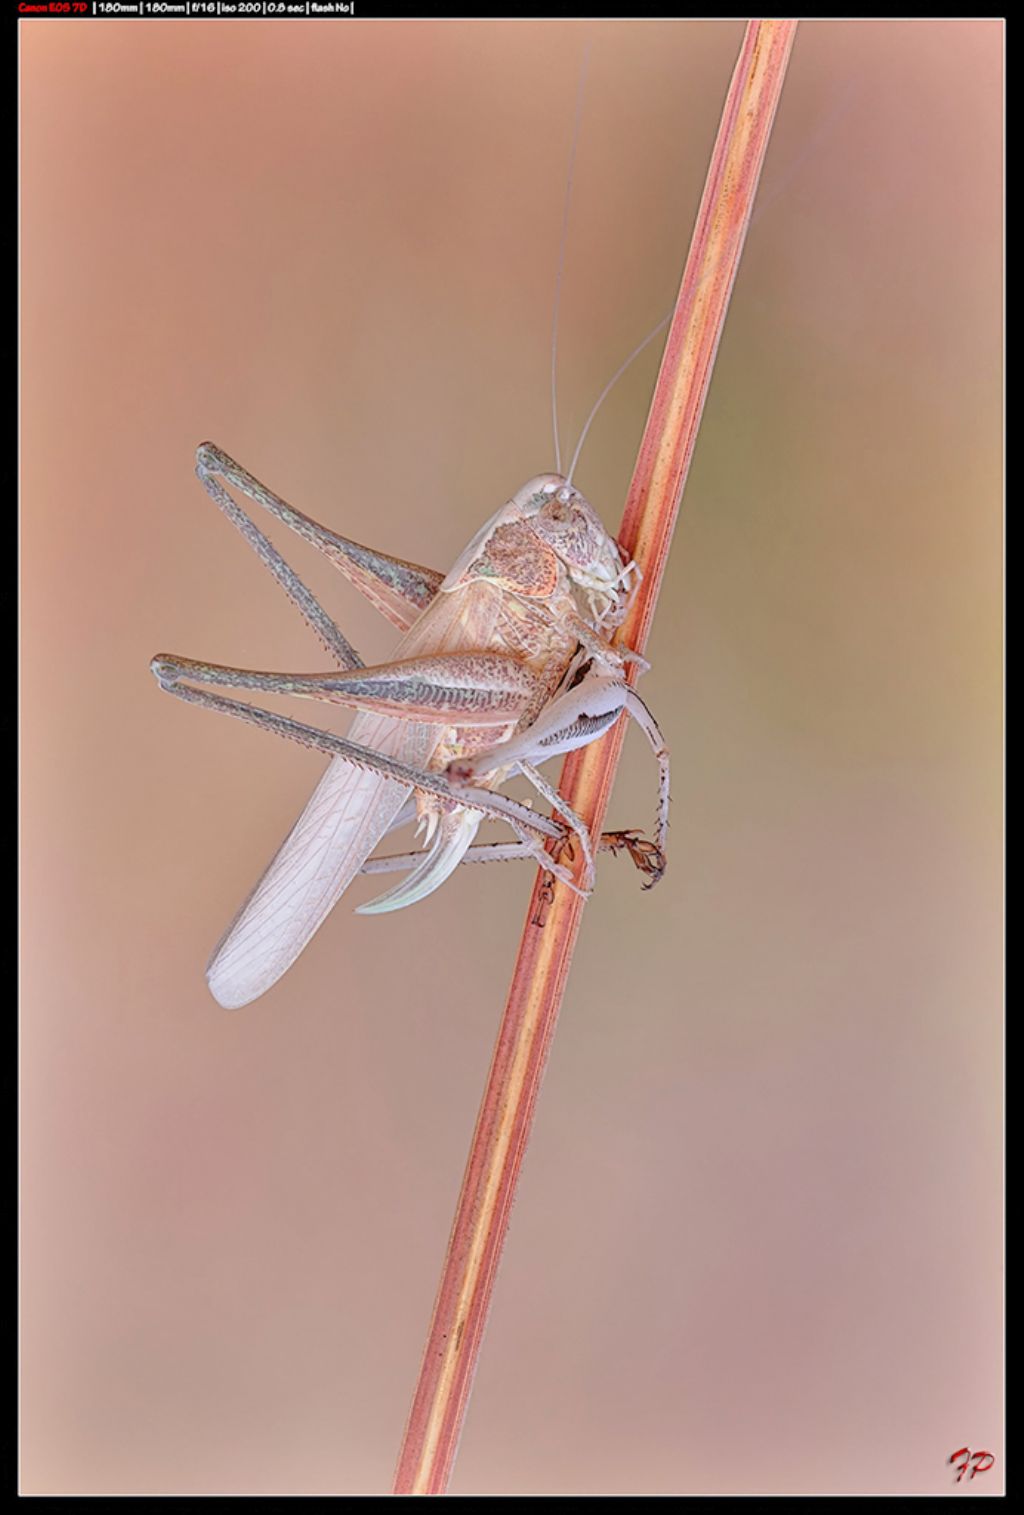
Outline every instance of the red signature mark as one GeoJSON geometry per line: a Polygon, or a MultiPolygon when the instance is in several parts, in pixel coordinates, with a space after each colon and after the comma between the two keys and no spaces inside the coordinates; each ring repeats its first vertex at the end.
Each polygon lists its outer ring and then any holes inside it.
{"type": "Polygon", "coordinates": [[[956,1481],[960,1482],[969,1466],[971,1480],[978,1473],[988,1471],[994,1464],[995,1459],[993,1454],[987,1451],[980,1451],[972,1453],[969,1448],[963,1447],[949,1456],[948,1462],[953,1465],[959,1465],[959,1471],[956,1481]]]}

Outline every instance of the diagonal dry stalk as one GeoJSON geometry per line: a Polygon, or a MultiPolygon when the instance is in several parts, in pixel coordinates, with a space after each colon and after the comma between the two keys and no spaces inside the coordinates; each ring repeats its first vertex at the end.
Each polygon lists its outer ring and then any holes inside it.
{"type": "MultiPolygon", "coordinates": [[[[540,874],[534,890],[470,1152],[418,1384],[403,1441],[393,1492],[443,1494],[455,1455],[524,1150],[582,916],[582,898],[540,874]]],[[[626,505],[619,541],[643,570],[643,579],[620,638],[641,653],[645,648],[712,369],[795,32],[795,20],[750,21],[727,96],[684,275],[626,505]]],[[[622,745],[625,723],[621,720],[603,740],[568,756],[562,775],[561,794],[597,836],[600,832],[622,745]]]]}

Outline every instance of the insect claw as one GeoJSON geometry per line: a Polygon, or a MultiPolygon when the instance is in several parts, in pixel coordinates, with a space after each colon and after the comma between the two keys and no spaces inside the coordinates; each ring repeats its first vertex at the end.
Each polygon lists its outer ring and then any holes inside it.
{"type": "Polygon", "coordinates": [[[649,672],[652,665],[641,655],[624,645],[615,645],[613,649],[622,665],[633,663],[637,665],[641,674],[649,672]]]}
{"type": "Polygon", "coordinates": [[[648,874],[648,880],[641,886],[645,891],[650,889],[662,879],[667,867],[667,857],[654,843],[641,839],[637,844],[637,852],[640,856],[634,855],[634,861],[641,871],[648,874]]]}
{"type": "Polygon", "coordinates": [[[567,833],[555,843],[551,850],[551,855],[557,862],[561,862],[563,856],[567,856],[570,863],[575,860],[575,848],[572,841],[571,835],[567,833]]]}
{"type": "Polygon", "coordinates": [[[543,927],[553,899],[554,875],[549,871],[544,871],[539,892],[537,908],[530,923],[538,927],[543,927]]]}
{"type": "Polygon", "coordinates": [[[667,867],[667,859],[664,852],[653,842],[646,838],[638,830],[621,830],[602,834],[601,843],[614,854],[626,850],[637,869],[647,876],[647,880],[641,887],[647,891],[662,879],[667,867]]]}

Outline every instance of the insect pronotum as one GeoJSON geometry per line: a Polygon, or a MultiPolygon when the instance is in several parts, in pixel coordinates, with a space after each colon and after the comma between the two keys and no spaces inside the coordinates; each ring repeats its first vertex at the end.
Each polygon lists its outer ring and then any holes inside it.
{"type": "Polygon", "coordinates": [[[552,403],[557,469],[530,479],[483,526],[446,575],[359,545],[291,507],[211,442],[199,446],[195,469],[206,490],[247,540],[312,627],[337,666],[330,674],[265,674],[161,654],[150,665],[161,686],[179,698],[241,718],[329,754],[331,761],[303,812],[213,952],[206,972],[212,994],[224,1007],[240,1007],[266,992],[291,965],[357,873],[403,871],[407,877],[357,911],[364,914],[399,909],[432,893],[460,863],[530,857],[569,887],[588,894],[593,884],[595,846],[584,825],[538,771],[538,764],[598,739],[625,712],[639,724],[659,761],[659,795],[653,843],[628,830],[599,837],[596,848],[626,848],[653,885],[664,872],[669,800],[668,751],[654,718],[624,677],[626,663],[643,661],[615,640],[640,575],[571,480],[590,424],[611,384],[665,323],[650,333],[607,384],[581,433],[569,471],[561,473],[554,380],[559,295],[579,114],[578,101],[558,269],[552,343],[552,403]],[[230,485],[322,551],[402,634],[390,662],[368,668],[315,597],[225,486],[230,485]],[[211,690],[211,686],[291,694],[336,703],[357,712],[346,739],[211,690]],[[371,858],[384,836],[415,820],[426,850],[371,858]],[[500,783],[518,771],[561,819],[551,818],[499,792],[500,783]],[[476,832],[485,816],[508,822],[516,841],[475,846],[476,832]],[[580,849],[578,876],[561,860],[580,849]]]}

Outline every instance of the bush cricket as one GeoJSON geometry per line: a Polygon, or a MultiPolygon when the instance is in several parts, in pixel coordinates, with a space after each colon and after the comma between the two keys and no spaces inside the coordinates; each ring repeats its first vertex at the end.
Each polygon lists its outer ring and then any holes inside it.
{"type": "Polygon", "coordinates": [[[627,851],[652,885],[664,872],[669,800],[669,753],[653,716],[625,679],[626,663],[644,661],[615,641],[640,575],[571,480],[591,422],[614,381],[667,322],[660,322],[606,385],[583,429],[568,472],[562,476],[554,383],[558,304],[579,112],[578,102],[556,286],[551,388],[557,471],[532,478],[476,533],[447,576],[350,541],[296,510],[210,442],[199,446],[195,470],[208,493],[248,541],[316,633],[337,667],[318,675],[260,673],[162,654],[150,665],[162,688],[185,700],[232,715],[325,752],[332,759],[305,809],[215,949],[206,972],[212,994],[226,1008],[240,1007],[263,994],[288,969],[358,872],[406,871],[407,878],[357,911],[372,914],[411,905],[437,888],[461,862],[533,858],[554,878],[585,895],[593,885],[595,848],[585,826],[540,774],[537,765],[600,738],[624,712],[639,724],[658,760],[659,794],[653,843],[633,831],[605,833],[596,847],[627,851]],[[320,550],[402,633],[391,662],[367,668],[327,612],[234,497],[228,484],[320,550]],[[340,704],[357,712],[347,739],[218,693],[208,685],[294,695],[340,704]],[[425,836],[424,851],[370,858],[385,835],[414,819],[425,836]],[[499,792],[502,781],[520,772],[554,811],[551,818],[499,792]],[[515,833],[515,842],[473,845],[483,818],[503,819],[515,833]],[[578,878],[561,859],[581,859],[578,878]]]}
{"type": "Polygon", "coordinates": [[[447,577],[350,542],[290,507],[209,442],[198,449],[196,472],[213,498],[246,536],[341,667],[322,676],[260,673],[160,654],[151,666],[162,687],[183,699],[234,715],[324,751],[333,758],[308,805],[217,947],[206,970],[212,994],[225,1007],[239,1007],[264,993],[295,959],[357,872],[406,869],[409,876],[382,896],[357,908],[363,914],[402,908],[435,890],[461,862],[531,857],[570,887],[589,893],[593,880],[593,849],[586,829],[534,766],[598,738],[625,712],[638,722],[657,756],[660,772],[658,814],[653,847],[630,832],[608,833],[604,846],[626,848],[654,883],[665,868],[669,773],[667,747],[650,712],[622,675],[633,655],[610,640],[625,614],[637,575],[583,496],[560,474],[539,475],[522,487],[469,544],[447,577]],[[322,550],[404,634],[390,663],[367,669],[320,604],[220,482],[230,483],[322,550]],[[198,686],[213,685],[291,694],[338,703],[358,712],[347,740],[198,686]],[[367,861],[385,834],[415,818],[426,833],[427,851],[367,861]],[[519,770],[568,824],[560,824],[495,791],[497,785],[519,770]],[[508,821],[517,841],[472,847],[484,816],[508,821]],[[552,839],[562,847],[577,841],[583,856],[581,882],[542,845],[552,839]]]}

